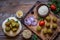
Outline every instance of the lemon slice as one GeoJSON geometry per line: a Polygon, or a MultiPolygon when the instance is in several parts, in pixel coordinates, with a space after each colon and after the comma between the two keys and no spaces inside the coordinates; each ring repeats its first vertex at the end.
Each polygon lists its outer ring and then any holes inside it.
{"type": "Polygon", "coordinates": [[[16,15],[19,19],[20,18],[23,16],[23,12],[20,10],[19,9],[16,13],[16,15]]]}

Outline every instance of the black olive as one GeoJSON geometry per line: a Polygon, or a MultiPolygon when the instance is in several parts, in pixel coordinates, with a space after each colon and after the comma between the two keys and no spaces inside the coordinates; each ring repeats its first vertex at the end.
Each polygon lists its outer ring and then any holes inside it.
{"type": "Polygon", "coordinates": [[[34,14],[34,11],[31,11],[31,14],[34,14]]]}

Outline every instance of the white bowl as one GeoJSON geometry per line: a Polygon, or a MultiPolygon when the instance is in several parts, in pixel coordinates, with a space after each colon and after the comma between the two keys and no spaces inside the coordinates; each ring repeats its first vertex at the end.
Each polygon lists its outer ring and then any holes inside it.
{"type": "Polygon", "coordinates": [[[49,9],[46,5],[42,4],[43,5],[39,6],[38,10],[38,14],[42,17],[48,16],[47,15],[49,11],[49,9]]]}
{"type": "Polygon", "coordinates": [[[13,37],[19,34],[22,28],[21,22],[14,17],[10,17],[6,19],[2,24],[2,28],[5,34],[9,36],[13,37]],[[16,33],[11,32],[13,31],[7,32],[5,30],[5,26],[6,28],[5,24],[8,20],[9,18],[9,20],[14,19],[16,22],[17,20],[19,24],[20,24],[18,29],[16,33]]]}

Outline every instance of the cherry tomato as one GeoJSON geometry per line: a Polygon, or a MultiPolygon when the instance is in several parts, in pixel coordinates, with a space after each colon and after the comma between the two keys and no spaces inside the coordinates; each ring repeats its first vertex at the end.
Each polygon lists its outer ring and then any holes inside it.
{"type": "Polygon", "coordinates": [[[40,21],[39,24],[40,26],[44,26],[45,25],[45,21],[40,21]]]}
{"type": "Polygon", "coordinates": [[[52,10],[56,10],[56,6],[53,4],[52,3],[50,7],[51,9],[52,10]]]}

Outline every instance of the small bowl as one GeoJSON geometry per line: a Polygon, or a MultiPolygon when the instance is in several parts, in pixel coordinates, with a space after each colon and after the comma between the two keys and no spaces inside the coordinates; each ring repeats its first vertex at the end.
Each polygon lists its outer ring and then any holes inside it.
{"type": "Polygon", "coordinates": [[[22,33],[23,38],[27,39],[31,38],[32,34],[32,32],[31,31],[26,29],[26,31],[25,29],[22,33]],[[28,36],[27,37],[27,35],[28,35],[28,36]]]}
{"type": "Polygon", "coordinates": [[[14,17],[10,17],[8,18],[2,23],[2,27],[3,31],[6,35],[10,37],[14,37],[18,35],[21,31],[22,30],[22,26],[20,21],[14,17]],[[8,32],[5,31],[6,25],[5,24],[8,20],[9,18],[9,20],[14,19],[16,21],[18,21],[19,25],[19,27],[17,31],[18,32],[13,33],[12,31],[8,32]]]}
{"type": "Polygon", "coordinates": [[[22,18],[23,15],[23,11],[19,10],[16,12],[16,16],[19,18],[22,18]]]}
{"type": "Polygon", "coordinates": [[[49,7],[45,4],[40,4],[37,8],[37,12],[39,16],[44,17],[46,17],[49,13],[50,12],[49,7]],[[38,13],[38,9],[42,6],[44,5],[47,6],[48,10],[48,11],[47,15],[43,15],[43,16],[38,13]]]}

